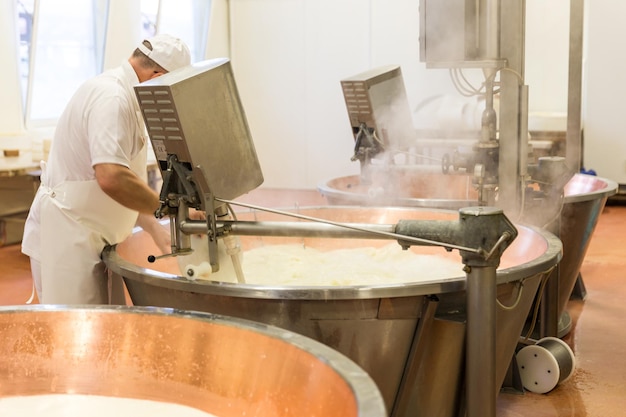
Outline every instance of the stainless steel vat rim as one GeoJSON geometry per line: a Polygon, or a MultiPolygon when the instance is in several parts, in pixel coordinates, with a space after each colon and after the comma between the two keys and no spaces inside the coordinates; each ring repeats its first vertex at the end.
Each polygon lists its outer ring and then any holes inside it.
{"type": "Polygon", "coordinates": [[[310,354],[329,366],[348,384],[355,395],[359,417],[378,417],[386,414],[382,395],[371,377],[351,359],[339,352],[318,341],[291,331],[267,324],[235,317],[205,312],[159,307],[92,305],[50,305],[40,304],[24,306],[0,306],[0,314],[39,312],[69,312],[74,311],[113,314],[119,313],[175,317],[183,319],[191,319],[203,322],[209,322],[241,329],[255,331],[272,338],[278,339],[296,347],[310,354]]]}
{"type": "MultiPolygon", "coordinates": [[[[388,204],[394,206],[407,206],[424,208],[435,207],[443,209],[457,209],[461,207],[478,205],[477,200],[448,199],[410,198],[396,197],[389,199],[388,204]]],[[[600,198],[609,197],[616,194],[618,190],[618,184],[614,181],[601,177],[584,174],[575,174],[577,175],[595,178],[606,183],[606,187],[598,190],[565,196],[564,203],[575,203],[600,198]]],[[[361,204],[369,200],[373,203],[376,203],[376,199],[370,199],[367,195],[350,192],[332,188],[327,185],[329,183],[324,183],[317,186],[321,194],[333,198],[339,198],[343,201],[361,204]]]]}
{"type": "Polygon", "coordinates": [[[565,196],[564,203],[572,203],[593,200],[591,199],[607,198],[611,196],[616,194],[618,190],[618,185],[615,181],[601,177],[584,174],[576,174],[582,176],[589,177],[597,179],[606,183],[606,187],[601,189],[585,193],[576,194],[565,196]]]}
{"type": "MultiPolygon", "coordinates": [[[[210,281],[191,281],[181,276],[140,267],[120,257],[114,246],[108,246],[103,252],[102,257],[109,270],[125,278],[159,287],[188,292],[245,298],[264,299],[327,300],[354,299],[366,299],[439,294],[464,290],[466,286],[466,277],[462,275],[448,279],[426,282],[391,284],[393,285],[333,286],[268,286],[210,281]]],[[[532,226],[515,225],[529,229],[538,234],[546,241],[547,249],[543,254],[530,262],[497,271],[497,283],[501,284],[516,281],[548,271],[560,261],[562,256],[562,243],[554,234],[532,226]]],[[[461,259],[459,255],[459,271],[462,267],[461,259]]],[[[341,208],[333,205],[332,209],[341,208]]]]}
{"type": "MultiPolygon", "coordinates": [[[[393,197],[393,198],[384,199],[384,203],[389,205],[399,207],[406,206],[409,201],[411,207],[425,208],[431,208],[436,207],[440,209],[457,209],[461,207],[478,206],[479,202],[475,200],[455,199],[412,198],[393,197]]],[[[370,198],[364,194],[358,194],[331,188],[326,184],[320,184],[317,188],[320,193],[328,197],[335,198],[339,197],[343,202],[347,202],[359,204],[367,203],[369,201],[373,204],[379,204],[382,198],[370,198]]]]}

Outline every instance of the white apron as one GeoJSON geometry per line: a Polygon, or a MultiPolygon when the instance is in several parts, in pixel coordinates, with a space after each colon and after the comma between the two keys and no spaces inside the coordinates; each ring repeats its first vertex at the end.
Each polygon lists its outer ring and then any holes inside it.
{"type": "MultiPolygon", "coordinates": [[[[86,181],[66,181],[52,188],[47,186],[46,169],[43,162],[40,192],[41,283],[42,304],[123,304],[123,293],[120,297],[121,280],[118,276],[112,284],[116,301],[109,299],[109,280],[100,254],[106,245],[119,243],[129,236],[136,223],[138,213],[119,204],[103,192],[95,179],[86,181]]],[[[145,136],[143,140],[143,148],[131,162],[132,171],[145,180],[147,156],[145,136]]],[[[137,122],[143,127],[140,118],[137,122]]]]}
{"type": "Polygon", "coordinates": [[[52,188],[45,186],[45,176],[42,169],[41,224],[40,228],[42,249],[41,256],[42,303],[51,304],[109,304],[108,280],[100,254],[106,245],[122,242],[129,235],[137,220],[137,212],[126,208],[113,200],[102,191],[96,181],[69,181],[52,188]]]}

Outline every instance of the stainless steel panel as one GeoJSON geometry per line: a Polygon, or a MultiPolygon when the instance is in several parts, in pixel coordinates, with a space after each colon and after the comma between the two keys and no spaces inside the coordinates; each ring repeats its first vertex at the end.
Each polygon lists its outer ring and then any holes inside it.
{"type": "Polygon", "coordinates": [[[192,171],[193,180],[202,194],[208,194],[227,199],[235,198],[259,186],[264,180],[229,60],[223,58],[199,62],[145,82],[135,87],[136,93],[160,169],[166,171],[168,155],[176,155],[179,161],[192,171]]]}
{"type": "Polygon", "coordinates": [[[343,94],[353,132],[357,132],[362,123],[375,131],[378,138],[388,149],[400,148],[405,149],[414,144],[415,136],[412,117],[400,66],[389,65],[372,69],[345,79],[341,80],[343,94]]]}

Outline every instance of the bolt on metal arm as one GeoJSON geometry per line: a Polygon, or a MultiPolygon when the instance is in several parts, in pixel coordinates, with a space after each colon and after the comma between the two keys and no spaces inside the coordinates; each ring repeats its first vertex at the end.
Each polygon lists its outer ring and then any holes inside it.
{"type": "MultiPolygon", "coordinates": [[[[459,248],[464,264],[471,266],[499,266],[500,257],[506,248],[517,236],[517,230],[500,208],[486,207],[468,207],[459,210],[460,217],[457,222],[445,220],[422,221],[400,220],[397,224],[395,230],[396,234],[414,237],[435,242],[448,250],[459,248]],[[470,251],[466,248],[476,248],[470,251]]],[[[399,243],[404,247],[414,245],[413,241],[399,239],[399,243]]]]}

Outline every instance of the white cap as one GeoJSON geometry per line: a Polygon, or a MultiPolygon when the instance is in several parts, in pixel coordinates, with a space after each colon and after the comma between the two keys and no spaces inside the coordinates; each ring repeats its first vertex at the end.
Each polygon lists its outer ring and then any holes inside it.
{"type": "Polygon", "coordinates": [[[152,45],[152,50],[148,49],[142,42],[137,48],[152,60],[163,68],[168,71],[172,71],[191,64],[191,60],[189,48],[181,39],[165,34],[159,34],[146,40],[152,45]]]}

